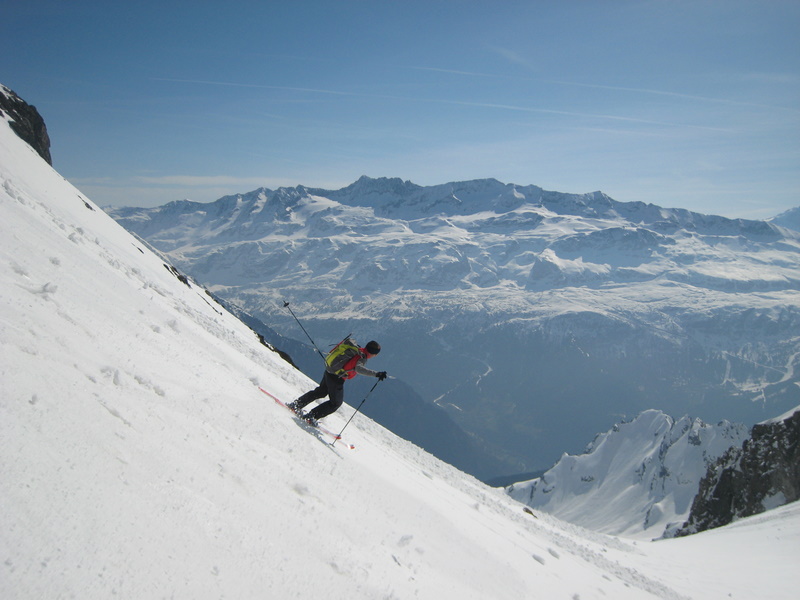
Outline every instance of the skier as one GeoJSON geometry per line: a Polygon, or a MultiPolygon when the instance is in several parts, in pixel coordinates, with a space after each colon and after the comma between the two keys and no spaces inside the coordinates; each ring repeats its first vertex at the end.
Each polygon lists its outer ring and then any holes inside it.
{"type": "Polygon", "coordinates": [[[368,369],[365,365],[367,360],[377,355],[381,349],[377,341],[371,341],[362,348],[352,338],[348,337],[335,347],[325,359],[326,363],[326,369],[318,387],[308,392],[286,406],[313,426],[317,425],[318,420],[330,415],[340,408],[344,400],[344,382],[358,374],[375,377],[382,381],[388,376],[385,371],[378,372],[368,369]],[[319,405],[305,414],[301,410],[313,401],[329,396],[329,400],[319,405]]]}

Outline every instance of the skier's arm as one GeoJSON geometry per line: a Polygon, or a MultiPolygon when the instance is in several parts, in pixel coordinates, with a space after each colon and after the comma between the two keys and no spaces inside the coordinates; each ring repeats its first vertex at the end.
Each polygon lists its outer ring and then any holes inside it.
{"type": "Polygon", "coordinates": [[[359,360],[356,365],[355,369],[358,374],[366,376],[377,377],[379,373],[375,371],[368,368],[364,365],[364,361],[359,360]]]}
{"type": "Polygon", "coordinates": [[[384,370],[379,372],[369,369],[365,365],[367,358],[362,356],[357,362],[355,366],[355,370],[357,374],[368,376],[375,377],[382,381],[388,376],[384,370]]]}

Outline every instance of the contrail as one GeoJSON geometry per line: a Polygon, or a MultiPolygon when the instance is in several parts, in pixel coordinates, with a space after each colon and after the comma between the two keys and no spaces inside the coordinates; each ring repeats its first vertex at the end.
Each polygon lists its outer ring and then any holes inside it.
{"type": "Polygon", "coordinates": [[[533,107],[529,107],[494,103],[484,103],[443,99],[432,99],[374,94],[368,94],[321,89],[228,82],[170,78],[153,78],[158,81],[251,88],[281,90],[334,95],[423,103],[442,104],[523,112],[550,114],[628,122],[673,127],[682,127],[705,130],[725,132],[731,132],[730,129],[718,128],[706,126],[667,122],[614,115],[585,113],[533,107]]]}
{"type": "Polygon", "coordinates": [[[197,84],[223,86],[251,88],[282,90],[304,92],[349,96],[359,96],[360,94],[331,90],[308,88],[304,88],[284,86],[276,86],[257,84],[200,80],[169,78],[152,78],[156,81],[160,81],[197,84]]]}
{"type": "Polygon", "coordinates": [[[598,84],[592,84],[552,80],[548,83],[570,86],[631,92],[637,93],[667,96],[691,100],[696,100],[734,105],[785,110],[793,112],[800,112],[796,109],[790,107],[786,107],[747,102],[728,99],[703,96],[661,90],[642,88],[636,88],[598,84]]]}

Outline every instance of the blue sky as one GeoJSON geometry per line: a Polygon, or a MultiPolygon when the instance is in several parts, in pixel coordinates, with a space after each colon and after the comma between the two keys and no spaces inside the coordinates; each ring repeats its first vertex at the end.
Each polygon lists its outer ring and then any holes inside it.
{"type": "Polygon", "coordinates": [[[397,177],[425,185],[487,177],[564,192],[603,191],[619,201],[642,201],[733,217],[768,218],[800,203],[800,2],[772,0],[444,1],[310,1],[215,2],[174,0],[123,2],[5,0],[0,21],[0,81],[39,109],[49,126],[55,168],[101,205],[158,205],[181,197],[204,202],[263,186],[304,185],[338,190],[363,175],[397,177]]]}

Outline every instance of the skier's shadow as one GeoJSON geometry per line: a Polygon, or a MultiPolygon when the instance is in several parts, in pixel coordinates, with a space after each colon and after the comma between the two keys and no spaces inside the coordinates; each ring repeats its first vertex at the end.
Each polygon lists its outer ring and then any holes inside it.
{"type": "Polygon", "coordinates": [[[303,430],[313,435],[318,441],[324,445],[338,457],[341,458],[341,455],[334,444],[327,441],[326,436],[318,429],[298,418],[294,418],[293,420],[296,425],[303,430]]]}

